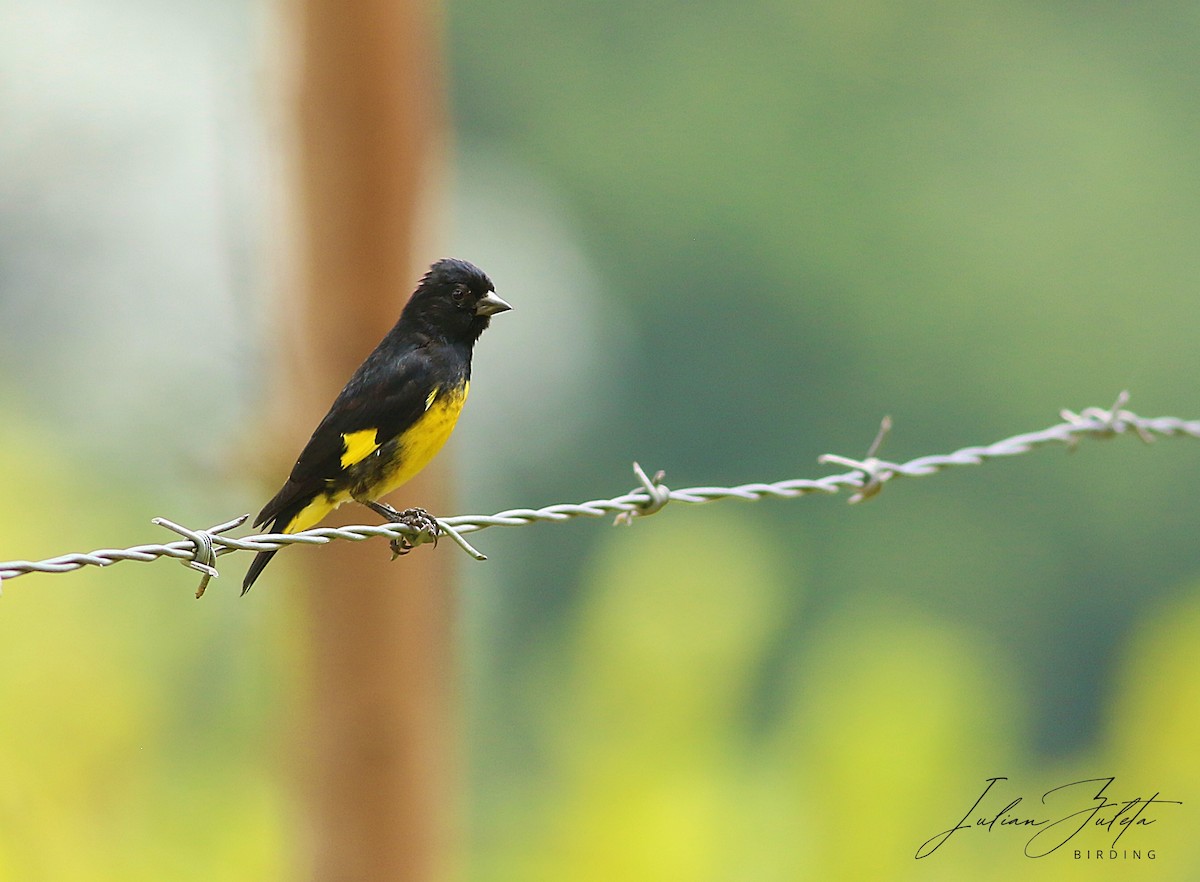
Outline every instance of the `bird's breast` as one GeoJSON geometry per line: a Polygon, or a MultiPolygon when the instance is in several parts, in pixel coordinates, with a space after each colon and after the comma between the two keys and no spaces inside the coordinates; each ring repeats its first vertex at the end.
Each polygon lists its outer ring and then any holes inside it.
{"type": "Polygon", "coordinates": [[[381,450],[380,474],[369,481],[369,493],[363,494],[372,499],[377,499],[398,488],[412,478],[428,464],[444,445],[453,431],[469,392],[469,382],[464,381],[461,386],[447,389],[436,389],[428,396],[424,413],[405,431],[381,450]]]}

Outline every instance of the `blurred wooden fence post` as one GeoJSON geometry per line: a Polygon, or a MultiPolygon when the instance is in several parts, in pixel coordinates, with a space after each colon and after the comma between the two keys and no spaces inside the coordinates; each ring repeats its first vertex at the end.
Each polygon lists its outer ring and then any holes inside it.
{"type": "MultiPolygon", "coordinates": [[[[301,0],[298,68],[299,268],[301,291],[283,301],[300,316],[290,324],[301,336],[284,348],[295,443],[301,444],[357,364],[390,327],[431,255],[416,255],[416,247],[437,238],[419,214],[430,182],[438,180],[444,135],[440,21],[430,0],[301,0]]],[[[444,880],[450,873],[454,741],[450,712],[452,596],[447,576],[453,547],[423,548],[391,564],[386,542],[363,544],[337,543],[297,557],[305,579],[310,624],[306,731],[295,733],[305,762],[300,790],[308,797],[313,876],[317,880],[444,880]]],[[[437,465],[402,491],[396,504],[418,503],[436,513],[448,510],[437,465]]],[[[343,522],[376,521],[364,508],[340,512],[343,522]]]]}

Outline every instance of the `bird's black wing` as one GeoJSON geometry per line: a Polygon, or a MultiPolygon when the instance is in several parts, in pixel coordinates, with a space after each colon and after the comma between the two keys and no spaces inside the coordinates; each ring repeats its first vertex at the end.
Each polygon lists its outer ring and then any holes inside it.
{"type": "Polygon", "coordinates": [[[374,429],[374,444],[380,446],[400,435],[424,414],[430,394],[439,386],[438,371],[427,347],[410,347],[399,355],[374,352],[349,381],[314,432],[298,458],[286,482],[277,495],[266,504],[256,519],[256,526],[274,521],[275,528],[284,528],[292,518],[319,494],[338,487],[347,478],[342,458],[348,451],[347,436],[374,429]]]}

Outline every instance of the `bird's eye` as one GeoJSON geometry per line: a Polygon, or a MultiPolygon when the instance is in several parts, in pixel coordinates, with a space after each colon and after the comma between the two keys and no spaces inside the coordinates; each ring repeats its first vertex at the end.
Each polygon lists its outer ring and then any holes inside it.
{"type": "Polygon", "coordinates": [[[469,290],[464,286],[460,285],[455,287],[452,293],[452,298],[455,303],[462,303],[466,296],[469,290]]]}

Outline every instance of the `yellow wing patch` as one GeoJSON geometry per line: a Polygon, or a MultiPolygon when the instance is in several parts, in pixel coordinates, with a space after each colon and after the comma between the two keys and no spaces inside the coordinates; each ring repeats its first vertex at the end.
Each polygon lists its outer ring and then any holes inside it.
{"type": "Polygon", "coordinates": [[[363,460],[376,451],[379,447],[377,440],[377,429],[367,429],[342,435],[344,450],[340,460],[341,468],[345,469],[363,460]]]}

